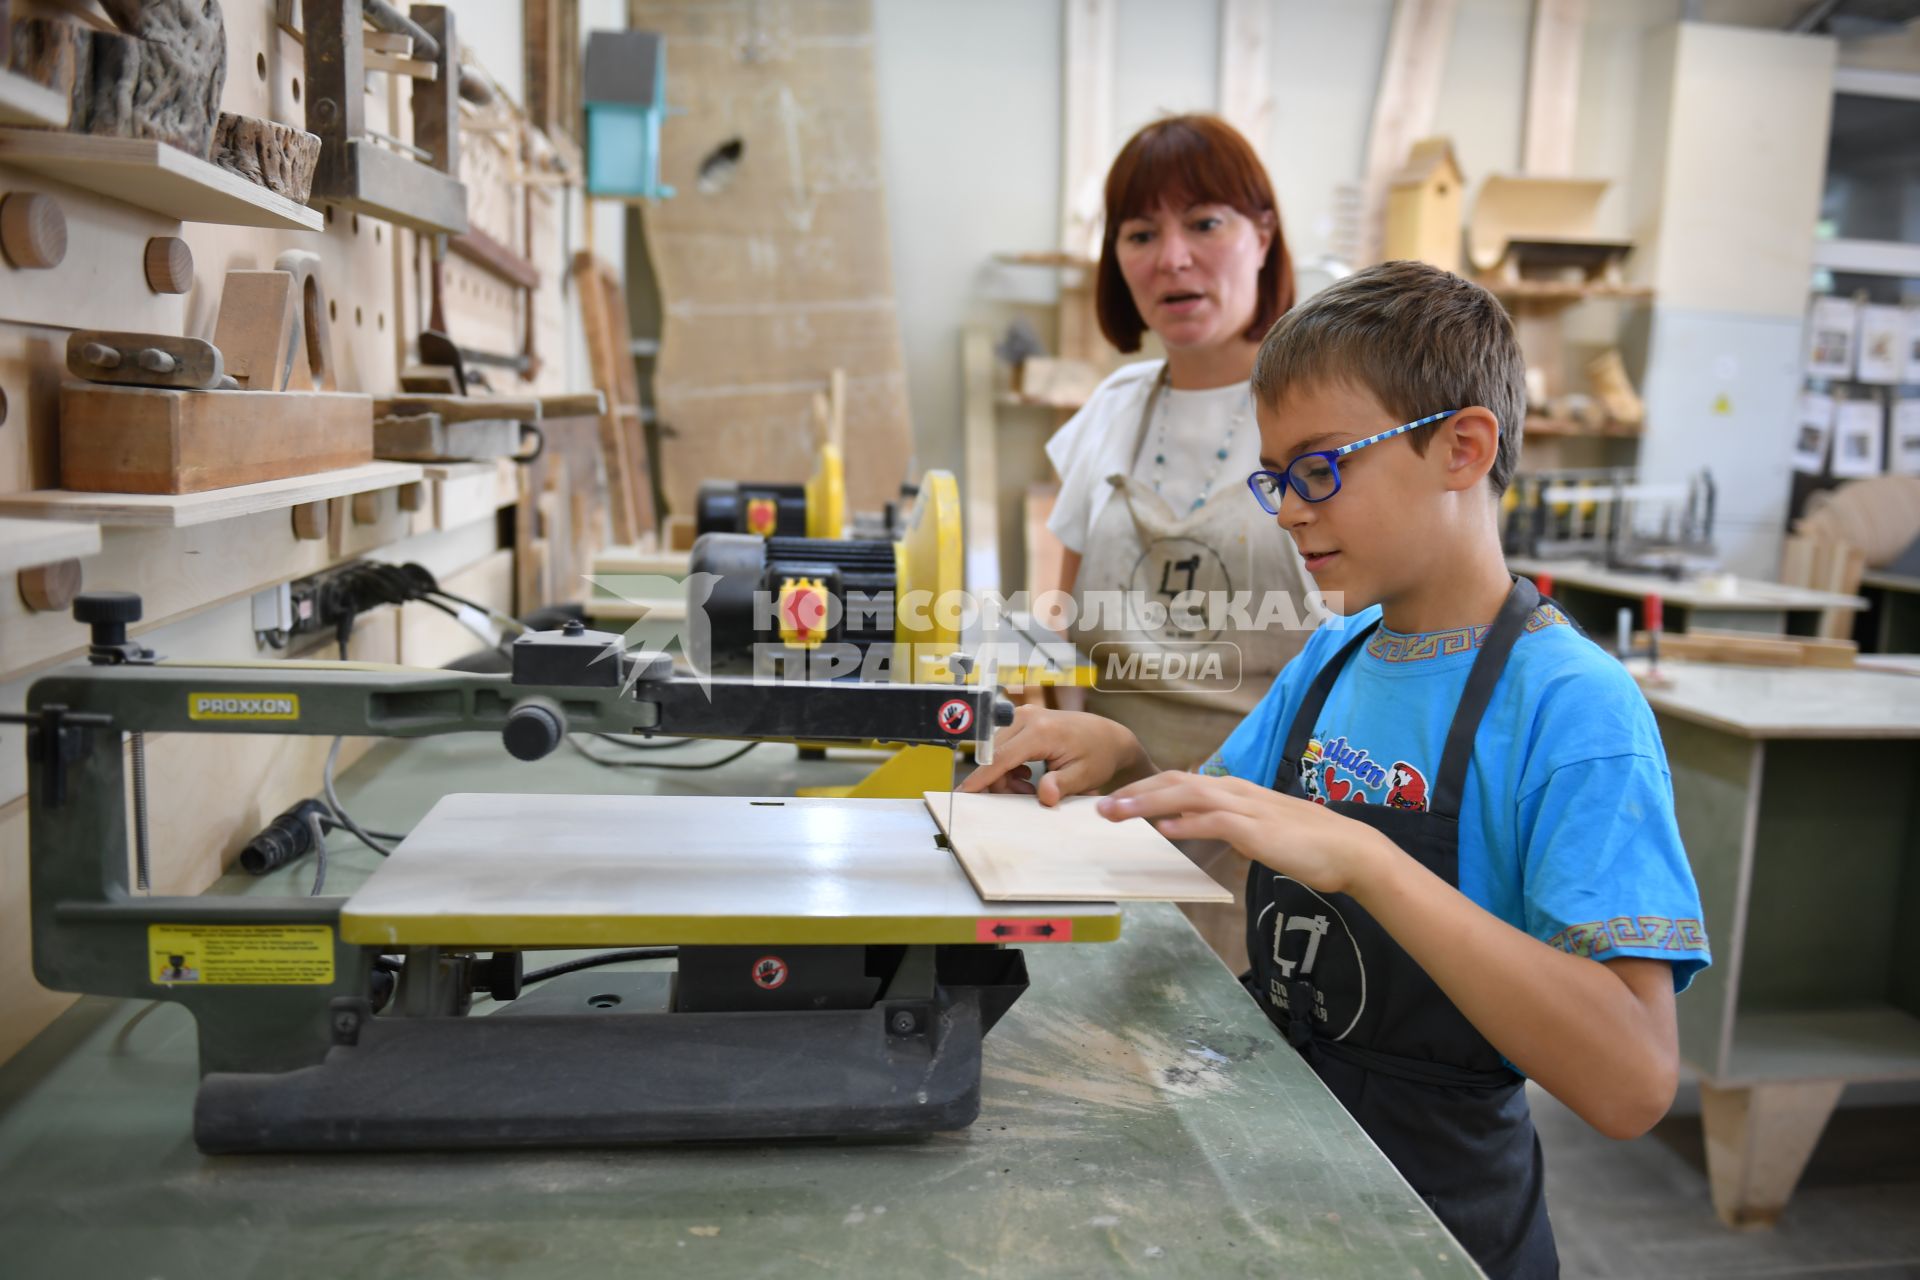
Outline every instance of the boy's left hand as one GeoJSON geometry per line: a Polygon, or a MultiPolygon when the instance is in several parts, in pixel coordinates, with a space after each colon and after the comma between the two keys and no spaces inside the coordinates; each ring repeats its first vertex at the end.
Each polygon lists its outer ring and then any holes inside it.
{"type": "Polygon", "coordinates": [[[1243,855],[1318,891],[1350,893],[1379,863],[1383,850],[1396,851],[1379,831],[1304,799],[1290,797],[1242,779],[1168,771],[1129,785],[1098,801],[1099,813],[1115,821],[1136,817],[1148,818],[1168,839],[1217,839],[1227,842],[1243,855]]]}

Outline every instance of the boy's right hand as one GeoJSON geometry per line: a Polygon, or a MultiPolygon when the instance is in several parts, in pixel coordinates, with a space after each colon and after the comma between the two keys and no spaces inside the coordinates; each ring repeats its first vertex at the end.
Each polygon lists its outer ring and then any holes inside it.
{"type": "Polygon", "coordinates": [[[963,792],[992,792],[1036,795],[1043,805],[1053,806],[1065,797],[1095,790],[1119,777],[1129,781],[1157,772],[1133,732],[1111,720],[1091,713],[1056,710],[1027,705],[1017,708],[1013,724],[997,733],[994,743],[994,763],[976,768],[957,789],[963,792]],[[1047,769],[1036,785],[1027,761],[1043,761],[1047,769]]]}

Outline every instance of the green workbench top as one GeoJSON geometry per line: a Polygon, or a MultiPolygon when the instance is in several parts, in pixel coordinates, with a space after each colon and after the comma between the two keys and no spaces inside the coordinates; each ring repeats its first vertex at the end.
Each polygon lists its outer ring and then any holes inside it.
{"type": "MultiPolygon", "coordinates": [[[[709,1276],[1161,1275],[1474,1276],[1473,1265],[1171,905],[1129,906],[1119,943],[1026,947],[1033,985],[986,1039],[982,1116],[969,1130],[920,1140],[519,1153],[205,1157],[191,1143],[191,1108],[197,1077],[191,1016],[177,1006],[86,997],[0,1071],[0,1256],[9,1275],[322,1278],[709,1276]]],[[[691,790],[746,793],[849,780],[847,763],[811,764],[774,745],[713,773],[605,772],[566,752],[536,767],[506,761],[495,738],[468,735],[384,746],[342,785],[342,800],[363,824],[405,827],[449,789],[691,790]]],[[[370,857],[335,840],[328,892],[346,892],[366,874],[370,857]]],[[[288,892],[312,875],[304,862],[288,876],[223,880],[215,892],[288,892]]],[[[724,744],[698,744],[659,758],[713,758],[724,744]]]]}

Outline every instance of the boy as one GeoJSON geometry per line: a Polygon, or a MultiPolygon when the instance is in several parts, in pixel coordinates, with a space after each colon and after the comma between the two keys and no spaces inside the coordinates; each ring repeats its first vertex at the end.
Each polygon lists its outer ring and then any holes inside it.
{"type": "Polygon", "coordinates": [[[1159,773],[1131,733],[1095,716],[1025,708],[962,789],[1037,792],[1042,804],[1132,778],[1099,804],[1108,818],[1149,817],[1169,838],[1222,838],[1249,859],[1247,985],[1264,1010],[1490,1276],[1552,1276],[1559,1267],[1542,1195],[1542,1162],[1521,1082],[1529,1076],[1609,1137],[1637,1137],[1668,1110],[1678,1074],[1674,997],[1709,960],[1698,897],[1674,821],[1670,778],[1652,714],[1627,673],[1505,566],[1497,528],[1499,497],[1512,476],[1524,412],[1524,364],[1508,318],[1486,290],[1428,265],[1395,261],[1349,276],[1282,318],[1264,340],[1253,375],[1264,467],[1248,483],[1294,541],[1335,612],[1199,774],[1159,773]],[[1021,761],[1046,763],[1037,785],[1021,761]]]}

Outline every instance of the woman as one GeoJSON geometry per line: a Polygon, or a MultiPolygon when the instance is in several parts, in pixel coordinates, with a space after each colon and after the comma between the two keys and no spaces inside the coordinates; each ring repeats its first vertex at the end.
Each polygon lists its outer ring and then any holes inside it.
{"type": "MultiPolygon", "coordinates": [[[[1046,446],[1062,484],[1048,527],[1065,545],[1062,586],[1076,603],[1073,639],[1093,660],[1097,675],[1085,707],[1129,726],[1165,768],[1193,769],[1207,759],[1305,641],[1308,581],[1295,548],[1247,492],[1246,476],[1259,467],[1259,436],[1248,384],[1260,339],[1293,300],[1293,274],[1268,176],[1245,138],[1216,116],[1186,115],[1156,121],[1130,138],[1110,169],[1105,188],[1106,221],[1096,284],[1096,310],[1103,334],[1122,353],[1138,352],[1148,330],[1159,339],[1167,358],[1130,364],[1113,373],[1046,446]],[[1142,655],[1173,656],[1222,656],[1220,675],[1145,679],[1142,655]],[[1290,597],[1283,617],[1300,618],[1301,626],[1236,627],[1236,618],[1208,611],[1238,594],[1248,618],[1258,618],[1271,592],[1290,597]]],[[[1245,968],[1244,917],[1239,904],[1189,910],[1196,927],[1237,972],[1245,968]]],[[[1221,847],[1187,851],[1222,884],[1243,893],[1246,864],[1221,847]]]]}

